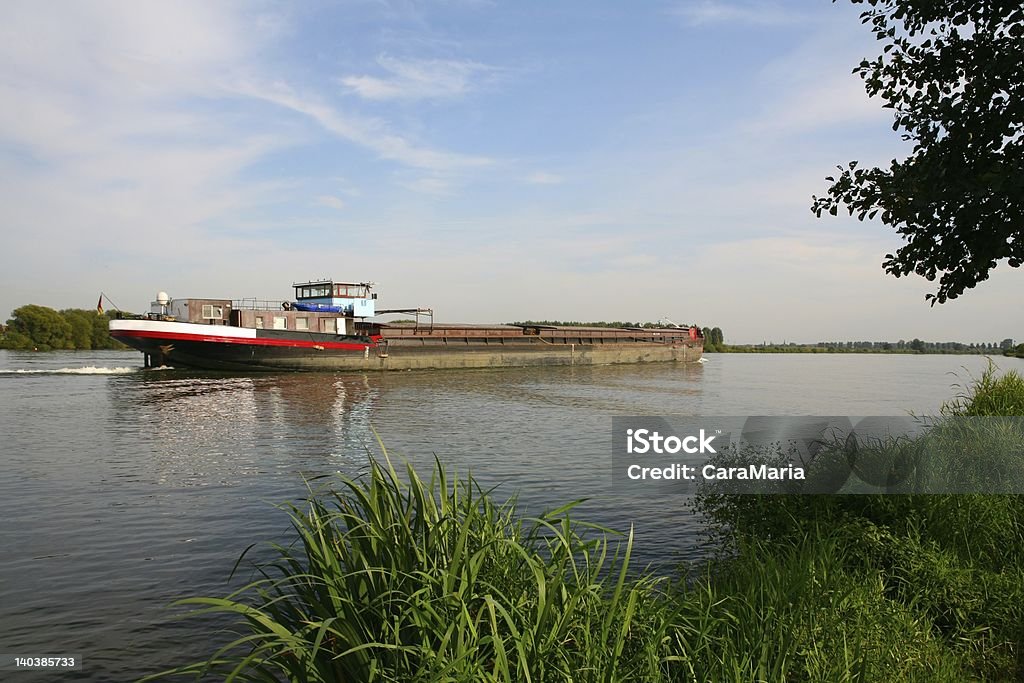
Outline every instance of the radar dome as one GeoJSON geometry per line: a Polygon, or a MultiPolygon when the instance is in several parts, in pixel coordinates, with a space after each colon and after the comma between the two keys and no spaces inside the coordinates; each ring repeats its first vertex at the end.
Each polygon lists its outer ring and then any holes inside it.
{"type": "Polygon", "coordinates": [[[157,295],[156,300],[158,304],[163,305],[167,305],[170,300],[169,296],[165,291],[160,291],[157,295]]]}

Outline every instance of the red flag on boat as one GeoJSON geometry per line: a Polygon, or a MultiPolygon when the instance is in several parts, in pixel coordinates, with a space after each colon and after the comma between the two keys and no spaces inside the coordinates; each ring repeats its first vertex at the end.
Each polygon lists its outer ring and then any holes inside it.
{"type": "Polygon", "coordinates": [[[101,315],[105,312],[104,311],[102,304],[103,297],[102,292],[101,294],[98,301],[96,309],[98,314],[101,315]]]}

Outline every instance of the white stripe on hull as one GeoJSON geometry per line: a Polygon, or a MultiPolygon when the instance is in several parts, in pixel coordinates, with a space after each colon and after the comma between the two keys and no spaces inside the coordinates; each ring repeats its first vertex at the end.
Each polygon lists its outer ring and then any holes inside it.
{"type": "Polygon", "coordinates": [[[255,329],[237,327],[225,325],[209,325],[171,321],[141,320],[115,320],[110,321],[109,329],[112,334],[118,331],[139,331],[162,332],[181,334],[191,334],[203,336],[236,338],[243,339],[255,339],[257,335],[255,329]]]}

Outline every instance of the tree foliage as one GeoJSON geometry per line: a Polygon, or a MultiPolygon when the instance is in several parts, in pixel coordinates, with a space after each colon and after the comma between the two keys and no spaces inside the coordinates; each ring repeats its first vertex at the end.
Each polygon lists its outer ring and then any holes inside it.
{"type": "Polygon", "coordinates": [[[72,325],[56,311],[47,307],[29,304],[21,307],[13,311],[13,317],[8,322],[10,334],[15,335],[25,348],[24,341],[41,350],[62,349],[74,349],[72,337],[72,325]]]}
{"type": "Polygon", "coordinates": [[[117,349],[125,347],[109,336],[109,317],[93,310],[77,309],[66,309],[59,312],[47,307],[36,305],[26,305],[13,310],[5,337],[0,342],[0,347],[12,349],[40,350],[83,349],[117,349]]]}
{"type": "Polygon", "coordinates": [[[711,328],[706,326],[701,329],[701,335],[704,341],[704,345],[703,347],[705,352],[713,352],[717,350],[714,345],[711,334],[711,328]]]}
{"type": "Polygon", "coordinates": [[[879,217],[901,235],[907,243],[884,259],[883,269],[896,277],[915,273],[938,283],[936,291],[925,296],[933,305],[954,299],[987,278],[991,270],[1004,260],[1014,269],[1024,263],[1024,8],[1020,2],[997,0],[851,0],[867,6],[861,17],[884,46],[882,56],[861,62],[854,72],[862,78],[869,96],[881,96],[885,107],[895,110],[893,129],[915,144],[905,160],[892,160],[888,168],[860,168],[855,160],[840,168],[825,197],[814,197],[812,210],[819,218],[824,211],[836,215],[840,205],[861,219],[879,217]]]}

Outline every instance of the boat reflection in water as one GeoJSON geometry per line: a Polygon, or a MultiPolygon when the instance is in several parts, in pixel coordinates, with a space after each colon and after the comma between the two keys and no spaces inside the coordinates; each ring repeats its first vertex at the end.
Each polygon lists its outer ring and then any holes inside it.
{"type": "Polygon", "coordinates": [[[121,431],[126,439],[144,423],[152,436],[148,457],[137,457],[133,450],[121,448],[118,452],[133,453],[135,468],[155,468],[151,475],[157,482],[174,486],[236,485],[246,477],[266,474],[268,463],[281,474],[317,475],[336,469],[353,475],[365,467],[367,450],[375,444],[371,422],[379,391],[361,375],[332,376],[285,373],[237,377],[167,371],[150,371],[124,377],[119,391],[111,393],[117,418],[107,428],[115,439],[121,431]]]}

